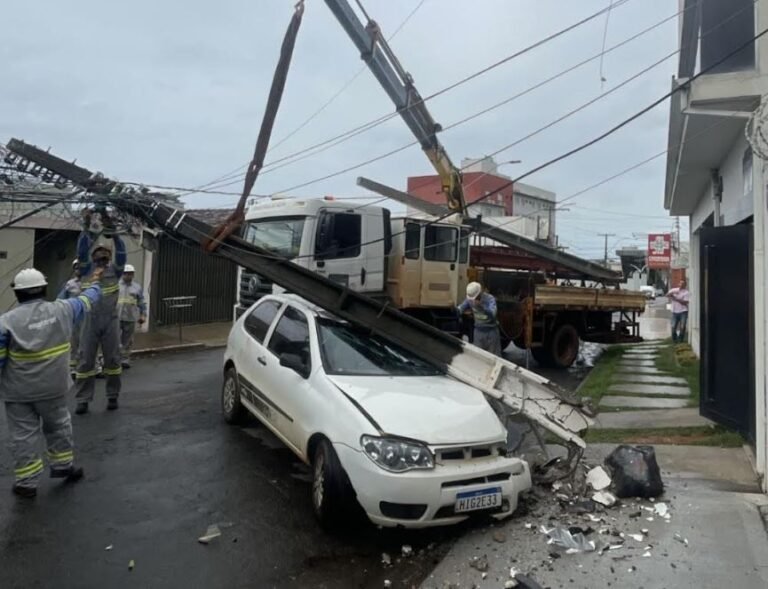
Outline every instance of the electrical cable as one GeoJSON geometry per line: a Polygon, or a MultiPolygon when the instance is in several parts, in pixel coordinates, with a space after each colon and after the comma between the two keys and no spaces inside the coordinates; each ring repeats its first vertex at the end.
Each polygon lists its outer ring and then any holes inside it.
{"type": "MultiPolygon", "coordinates": [[[[593,20],[606,13],[608,9],[604,8],[518,51],[499,60],[416,102],[405,108],[410,109],[417,105],[421,104],[452,90],[504,64],[554,40],[567,33],[593,20]]],[[[333,142],[345,137],[350,138],[368,130],[400,115],[402,111],[397,111],[379,117],[314,145],[265,164],[264,173],[269,169],[277,164],[333,142]]],[[[622,5],[632,0],[618,0],[612,7],[612,9],[622,5]]],[[[157,188],[170,189],[178,189],[178,188],[156,185],[150,185],[157,188]]],[[[227,186],[239,182],[239,179],[224,185],[227,186]]]]}
{"type": "MultiPolygon", "coordinates": [[[[277,149],[304,128],[325,110],[357,80],[367,68],[364,64],[345,84],[301,123],[290,132],[279,140],[269,148],[268,153],[277,149]]],[[[388,42],[394,39],[397,35],[405,26],[424,4],[427,0],[420,0],[417,4],[398,26],[388,38],[388,42]]],[[[237,175],[244,175],[244,170],[248,167],[247,163],[224,175],[199,187],[203,189],[223,181],[226,181],[237,175]]],[[[194,192],[204,192],[198,189],[194,192]]],[[[234,193],[239,196],[241,193],[234,193]]]]}

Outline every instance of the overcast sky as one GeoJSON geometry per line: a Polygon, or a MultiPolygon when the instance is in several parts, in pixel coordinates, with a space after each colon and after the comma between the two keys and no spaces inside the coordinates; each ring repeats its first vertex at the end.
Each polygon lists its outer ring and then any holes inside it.
{"type": "MultiPolygon", "coordinates": [[[[121,180],[184,187],[200,186],[245,164],[252,152],[282,38],[295,0],[135,0],[128,2],[38,0],[8,3],[3,7],[4,37],[0,50],[0,142],[17,136],[121,180]]],[[[423,95],[427,95],[609,5],[608,0],[426,0],[390,43],[423,95]]],[[[604,56],[604,84],[597,60],[488,114],[440,135],[454,162],[496,151],[621,83],[677,49],[677,19],[671,20],[631,43],[604,56]]],[[[673,222],[662,209],[665,157],[565,203],[557,221],[561,242],[585,257],[602,257],[602,231],[617,234],[609,239],[610,248],[643,243],[632,235],[672,229],[673,222]]],[[[287,193],[302,196],[362,196],[354,181],[360,174],[403,189],[408,175],[431,174],[431,166],[417,146],[355,170],[296,189],[291,188],[364,161],[413,141],[401,119],[395,118],[327,151],[260,176],[254,194],[287,193]]],[[[273,139],[273,145],[300,124],[362,68],[358,53],[322,0],[306,0],[306,10],[273,139]]],[[[531,86],[601,51],[604,16],[427,103],[434,117],[443,127],[531,86]]],[[[520,159],[522,163],[501,168],[512,177],[597,135],[667,92],[678,58],[674,56],[646,74],[567,120],[497,156],[497,161],[520,159]]],[[[667,103],[598,145],[524,180],[554,191],[561,199],[666,149],[667,103]]],[[[267,161],[288,155],[394,110],[369,71],[364,71],[326,110],[268,155],[267,161]]],[[[631,0],[611,11],[606,37],[609,47],[677,12],[678,0],[631,0]]],[[[420,2],[416,0],[364,0],[364,5],[388,37],[420,2]]],[[[231,207],[237,196],[195,195],[187,199],[189,207],[231,207]]],[[[243,187],[240,181],[221,190],[236,191],[243,187]]]]}

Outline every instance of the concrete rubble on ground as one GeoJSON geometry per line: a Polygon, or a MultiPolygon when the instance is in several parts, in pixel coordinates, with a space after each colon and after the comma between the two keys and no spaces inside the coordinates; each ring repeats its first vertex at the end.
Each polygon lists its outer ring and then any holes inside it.
{"type": "MultiPolygon", "coordinates": [[[[643,525],[646,520],[672,523],[672,511],[669,501],[655,501],[654,491],[663,492],[658,471],[654,470],[655,458],[650,447],[619,446],[606,460],[604,465],[579,462],[569,477],[550,483],[536,483],[530,493],[522,498],[518,516],[522,519],[508,525],[517,527],[517,539],[505,542],[512,529],[502,530],[492,525],[490,537],[493,541],[467,561],[468,568],[477,571],[475,578],[465,572],[456,571],[463,583],[437,585],[423,584],[427,588],[446,589],[450,587],[539,587],[535,580],[537,571],[563,565],[581,570],[580,555],[592,553],[609,560],[612,571],[619,568],[618,562],[629,575],[637,570],[631,559],[651,559],[666,555],[666,550],[659,555],[651,530],[643,525]],[[627,480],[646,484],[641,488],[647,496],[617,497],[617,485],[626,486],[627,480]],[[544,552],[540,562],[524,571],[519,565],[526,561],[519,548],[520,535],[528,536],[525,551],[527,558],[532,553],[544,552]],[[496,563],[505,560],[512,565],[508,579],[500,576],[496,563]]],[[[688,539],[677,533],[674,539],[688,546],[688,539]]]]}

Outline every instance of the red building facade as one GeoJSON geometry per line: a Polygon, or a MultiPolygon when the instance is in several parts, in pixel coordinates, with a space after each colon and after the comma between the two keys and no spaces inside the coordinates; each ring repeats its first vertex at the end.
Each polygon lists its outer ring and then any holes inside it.
{"type": "MultiPolygon", "coordinates": [[[[462,175],[466,201],[468,205],[496,190],[500,191],[482,202],[488,205],[503,208],[502,216],[513,216],[513,186],[508,178],[481,172],[466,172],[462,175]]],[[[407,178],[407,192],[430,203],[446,205],[446,201],[441,189],[440,176],[434,175],[414,176],[407,178]]]]}

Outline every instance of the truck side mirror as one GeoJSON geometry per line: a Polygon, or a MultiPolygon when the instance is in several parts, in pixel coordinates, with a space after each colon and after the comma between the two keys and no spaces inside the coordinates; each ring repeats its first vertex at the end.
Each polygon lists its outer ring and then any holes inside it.
{"type": "Polygon", "coordinates": [[[329,255],[329,250],[331,243],[331,238],[333,234],[334,226],[334,215],[327,213],[321,213],[318,223],[315,244],[315,260],[321,260],[326,259],[329,255]]]}

